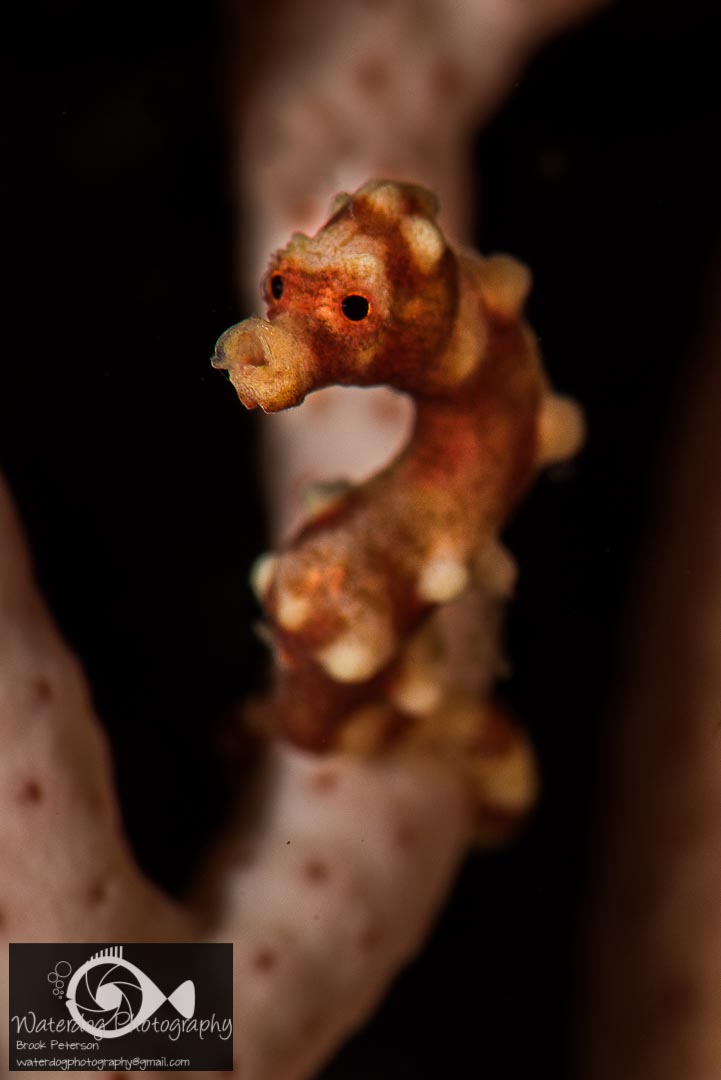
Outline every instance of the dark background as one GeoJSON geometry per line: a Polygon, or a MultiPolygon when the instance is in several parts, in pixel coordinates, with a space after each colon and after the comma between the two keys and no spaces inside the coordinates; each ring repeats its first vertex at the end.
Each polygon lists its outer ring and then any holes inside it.
{"type": "MultiPolygon", "coordinates": [[[[166,887],[181,891],[228,807],[233,785],[219,745],[237,701],[260,682],[264,657],[249,628],[256,613],[246,583],[250,561],[264,547],[252,421],[208,361],[217,334],[244,314],[237,299],[229,116],[224,95],[229,52],[222,6],[131,3],[29,5],[25,24],[6,33],[4,117],[9,335],[0,374],[0,457],[28,526],[43,587],[65,635],[86,663],[98,707],[111,733],[127,827],[145,870],[166,887]]],[[[543,1067],[558,1078],[569,1077],[584,994],[585,922],[603,794],[597,766],[624,681],[625,638],[636,581],[664,478],[673,421],[711,300],[710,275],[718,248],[718,81],[712,4],[625,0],[553,43],[532,63],[513,96],[477,144],[482,249],[512,251],[531,264],[536,278],[530,310],[555,384],[582,400],[588,413],[592,438],[577,463],[544,477],[518,516],[509,538],[523,570],[508,632],[515,671],[505,693],[532,730],[541,758],[546,793],[532,825],[513,849],[470,860],[426,953],[399,981],[377,1017],[328,1070],[327,1078],[522,1077],[543,1067]]]]}

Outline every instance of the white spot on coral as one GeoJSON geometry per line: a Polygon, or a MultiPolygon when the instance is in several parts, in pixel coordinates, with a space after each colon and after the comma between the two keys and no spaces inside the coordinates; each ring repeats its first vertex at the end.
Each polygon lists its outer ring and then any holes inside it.
{"type": "Polygon", "coordinates": [[[541,407],[538,424],[537,465],[542,466],[566,460],[574,455],[580,449],[585,437],[585,425],[582,411],[576,403],[569,398],[557,395],[548,395],[544,400],[541,407]]]}
{"type": "Polygon", "coordinates": [[[256,559],[251,569],[249,578],[251,587],[256,596],[260,601],[264,600],[272,583],[276,571],[278,559],[273,553],[265,553],[256,559]]]}
{"type": "Polygon", "coordinates": [[[439,261],[443,255],[445,248],[444,240],[438,228],[426,218],[419,216],[413,216],[404,219],[401,223],[401,232],[410,249],[413,260],[421,271],[429,273],[439,261]]]}
{"type": "Polygon", "coordinates": [[[374,185],[370,184],[361,189],[357,194],[363,196],[372,208],[392,217],[400,216],[403,211],[403,199],[402,194],[398,186],[392,183],[378,183],[374,185]]]}
{"type": "Polygon", "coordinates": [[[311,604],[308,598],[297,594],[287,589],[279,590],[274,614],[277,621],[283,628],[289,631],[299,630],[311,614],[311,604]]]}
{"type": "Polygon", "coordinates": [[[421,599],[431,603],[444,603],[452,600],[459,596],[466,588],[469,582],[469,574],[465,565],[456,558],[447,557],[435,557],[428,561],[422,571],[418,583],[418,593],[421,599]]]}
{"type": "Polygon", "coordinates": [[[481,281],[481,288],[486,304],[495,315],[504,320],[512,320],[519,316],[531,287],[532,280],[529,269],[515,258],[505,255],[495,255],[484,260],[481,281]]]}
{"type": "Polygon", "coordinates": [[[501,758],[494,757],[483,770],[482,790],[484,802],[490,803],[496,809],[516,813],[520,813],[528,809],[535,801],[538,791],[538,775],[533,755],[528,742],[520,740],[510,753],[501,758]]]}
{"type": "Polygon", "coordinates": [[[440,705],[443,694],[443,687],[439,682],[418,674],[411,674],[398,681],[391,691],[391,700],[398,709],[412,716],[425,716],[432,712],[440,705]]]}
{"type": "Polygon", "coordinates": [[[327,674],[337,681],[344,683],[352,683],[365,681],[379,672],[390,657],[390,650],[385,643],[368,638],[363,640],[356,634],[347,634],[338,638],[316,654],[316,658],[327,674]]]}

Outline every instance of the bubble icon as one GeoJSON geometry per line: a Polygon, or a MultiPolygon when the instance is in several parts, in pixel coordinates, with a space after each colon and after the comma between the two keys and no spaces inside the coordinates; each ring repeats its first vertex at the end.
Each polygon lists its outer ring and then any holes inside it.
{"type": "Polygon", "coordinates": [[[53,984],[53,988],[52,992],[54,997],[62,997],[66,981],[72,973],[72,966],[66,961],[59,961],[53,970],[48,974],[47,979],[49,983],[53,984]]]}

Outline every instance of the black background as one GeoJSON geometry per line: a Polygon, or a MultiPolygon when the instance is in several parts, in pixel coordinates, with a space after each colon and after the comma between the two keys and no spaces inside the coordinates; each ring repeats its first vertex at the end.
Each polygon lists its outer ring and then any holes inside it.
{"type": "MultiPolygon", "coordinates": [[[[255,611],[245,582],[250,561],[264,547],[252,419],[244,414],[230,388],[207,364],[217,334],[243,314],[237,299],[229,126],[223,91],[227,54],[221,5],[69,4],[27,7],[27,24],[5,33],[6,227],[10,237],[6,351],[0,369],[0,457],[29,529],[43,587],[65,634],[87,666],[99,710],[110,729],[127,827],[146,871],[172,891],[182,890],[230,802],[232,783],[218,745],[235,702],[260,681],[264,659],[249,630],[255,611]]],[[[625,0],[549,45],[535,61],[476,147],[483,250],[511,250],[533,266],[536,283],[530,307],[555,385],[578,396],[587,409],[592,437],[578,463],[545,477],[522,509],[509,535],[523,572],[509,630],[514,673],[506,692],[535,735],[546,792],[533,824],[514,848],[469,862],[425,956],[403,975],[376,1018],[329,1067],[327,1078],[521,1077],[540,1068],[569,1078],[585,991],[585,917],[602,794],[597,763],[624,678],[624,640],[636,579],[664,479],[674,416],[712,298],[709,278],[718,245],[718,86],[712,4],[625,0]]]]}

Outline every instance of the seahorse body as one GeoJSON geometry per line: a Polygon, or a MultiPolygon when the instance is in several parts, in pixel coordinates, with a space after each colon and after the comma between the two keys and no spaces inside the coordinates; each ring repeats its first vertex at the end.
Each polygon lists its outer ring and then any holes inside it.
{"type": "Polygon", "coordinates": [[[283,551],[263,559],[254,574],[276,650],[279,672],[272,711],[283,731],[298,743],[316,748],[333,746],[341,721],[360,702],[383,693],[409,635],[437,605],[453,600],[473,584],[499,596],[510,593],[515,569],[497,536],[541,465],[571,455],[582,440],[582,420],[575,404],[550,392],[535,339],[521,313],[531,283],[528,269],[510,256],[485,257],[449,246],[436,223],[437,206],[432,194],[413,185],[376,180],[337,200],[329,220],[312,239],[297,233],[271,260],[263,285],[268,307],[268,320],[252,318],[233,327],[219,340],[214,365],[226,369],[244,405],[273,411],[298,405],[310,391],[329,385],[389,385],[412,396],[416,406],[415,426],[407,446],[394,461],[364,484],[333,491],[283,551]]]}

